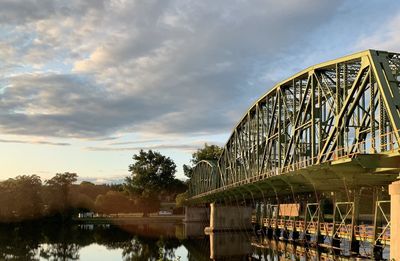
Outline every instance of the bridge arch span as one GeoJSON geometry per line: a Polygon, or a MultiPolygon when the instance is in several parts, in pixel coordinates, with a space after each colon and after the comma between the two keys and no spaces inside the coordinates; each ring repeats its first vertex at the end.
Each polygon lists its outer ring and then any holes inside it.
{"type": "Polygon", "coordinates": [[[207,160],[202,160],[193,167],[191,179],[189,185],[189,195],[192,196],[216,189],[221,186],[220,181],[219,173],[217,169],[217,161],[207,160]]]}
{"type": "Polygon", "coordinates": [[[198,165],[198,174],[194,174],[191,183],[197,198],[252,183],[260,183],[280,179],[280,175],[285,175],[285,183],[289,183],[293,190],[300,193],[309,190],[310,186],[303,186],[311,180],[314,187],[323,190],[335,190],[335,184],[342,187],[343,179],[353,180],[347,185],[356,186],[388,184],[397,176],[400,166],[392,157],[399,148],[400,138],[400,54],[373,50],[368,50],[312,66],[279,83],[254,103],[241,119],[232,132],[217,163],[212,165],[203,162],[198,165]],[[210,181],[203,177],[213,177],[210,181]],[[327,179],[332,179],[331,183],[327,184],[327,179]],[[211,171],[207,175],[204,171],[211,171]]]}

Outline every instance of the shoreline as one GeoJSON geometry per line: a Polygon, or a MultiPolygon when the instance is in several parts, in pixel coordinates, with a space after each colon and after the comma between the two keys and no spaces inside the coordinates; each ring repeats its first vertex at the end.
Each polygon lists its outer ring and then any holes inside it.
{"type": "Polygon", "coordinates": [[[185,215],[172,215],[170,216],[151,216],[147,217],[131,216],[126,216],[98,217],[76,218],[71,219],[76,223],[83,224],[136,224],[140,224],[163,223],[182,223],[185,215]]]}

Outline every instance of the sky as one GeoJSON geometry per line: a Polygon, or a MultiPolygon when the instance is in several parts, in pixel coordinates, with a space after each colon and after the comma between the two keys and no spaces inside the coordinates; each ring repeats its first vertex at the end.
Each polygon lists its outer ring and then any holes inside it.
{"type": "Polygon", "coordinates": [[[174,160],[177,166],[177,178],[183,178],[182,164],[189,164],[191,154],[206,143],[223,146],[237,122],[251,105],[278,82],[311,65],[367,49],[377,49],[400,52],[400,1],[387,0],[355,1],[307,0],[201,0],[0,0],[0,180],[21,175],[36,174],[45,179],[66,171],[77,173],[82,180],[111,183],[120,181],[129,174],[128,167],[133,161],[131,156],[141,149],[158,151],[174,160]]]}

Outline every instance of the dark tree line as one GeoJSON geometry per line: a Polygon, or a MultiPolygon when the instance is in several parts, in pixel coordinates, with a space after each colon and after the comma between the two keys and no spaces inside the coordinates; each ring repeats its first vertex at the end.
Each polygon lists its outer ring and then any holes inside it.
{"type": "Polygon", "coordinates": [[[57,217],[63,220],[68,219],[78,212],[83,211],[90,211],[107,214],[116,213],[122,213],[143,212],[145,215],[150,212],[155,212],[159,210],[161,201],[174,201],[177,194],[186,191],[186,185],[181,181],[175,178],[176,166],[171,159],[151,150],[147,152],[143,150],[133,156],[133,164],[129,165],[130,176],[125,178],[125,183],[120,185],[97,185],[84,181],[79,184],[75,184],[78,177],[76,173],[59,173],[50,179],[43,181],[36,175],[23,175],[0,182],[0,222],[16,222],[47,217],[57,217]]]}
{"type": "MultiPolygon", "coordinates": [[[[96,185],[86,181],[76,184],[78,177],[76,173],[59,173],[47,180],[42,181],[38,175],[23,175],[0,182],[0,222],[16,222],[47,217],[58,217],[62,219],[70,218],[73,214],[82,211],[91,211],[108,214],[115,213],[124,213],[141,212],[145,214],[158,211],[160,207],[160,202],[165,201],[173,202],[177,197],[178,204],[182,204],[186,197],[184,193],[187,188],[186,184],[175,177],[176,171],[176,166],[172,159],[152,150],[146,151],[141,150],[138,154],[133,154],[133,162],[129,167],[130,174],[122,185],[96,185]]],[[[217,160],[222,150],[219,146],[205,144],[204,148],[199,149],[192,155],[191,166],[184,165],[185,174],[190,177],[192,167],[201,160],[217,160]]]]}
{"type": "Polygon", "coordinates": [[[94,209],[94,203],[99,195],[107,193],[112,187],[105,185],[89,185],[83,181],[79,186],[73,183],[77,181],[77,174],[67,172],[65,173],[59,173],[50,179],[42,181],[40,177],[36,175],[23,175],[0,182],[0,222],[16,222],[37,219],[47,217],[58,217],[64,219],[80,209],[94,209]]]}

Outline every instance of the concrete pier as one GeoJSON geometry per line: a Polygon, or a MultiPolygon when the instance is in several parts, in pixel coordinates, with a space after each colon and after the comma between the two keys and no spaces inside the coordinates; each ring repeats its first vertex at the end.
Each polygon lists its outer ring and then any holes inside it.
{"type": "Polygon", "coordinates": [[[190,239],[197,238],[203,238],[205,235],[204,230],[207,225],[207,224],[200,222],[185,222],[183,225],[183,235],[185,239],[187,239],[192,238],[190,239]]]}
{"type": "Polygon", "coordinates": [[[185,217],[183,221],[186,222],[207,222],[208,224],[210,213],[210,209],[206,207],[195,207],[189,206],[191,207],[185,207],[185,217]]]}
{"type": "Polygon", "coordinates": [[[218,205],[214,203],[210,203],[210,227],[206,228],[206,231],[212,232],[219,231],[227,231],[252,230],[251,216],[252,217],[252,207],[236,206],[226,206],[218,205]]]}
{"type": "Polygon", "coordinates": [[[389,193],[391,197],[391,210],[390,214],[391,218],[390,217],[391,222],[390,235],[391,236],[390,243],[390,260],[400,260],[400,181],[394,181],[389,187],[389,193]]]}

